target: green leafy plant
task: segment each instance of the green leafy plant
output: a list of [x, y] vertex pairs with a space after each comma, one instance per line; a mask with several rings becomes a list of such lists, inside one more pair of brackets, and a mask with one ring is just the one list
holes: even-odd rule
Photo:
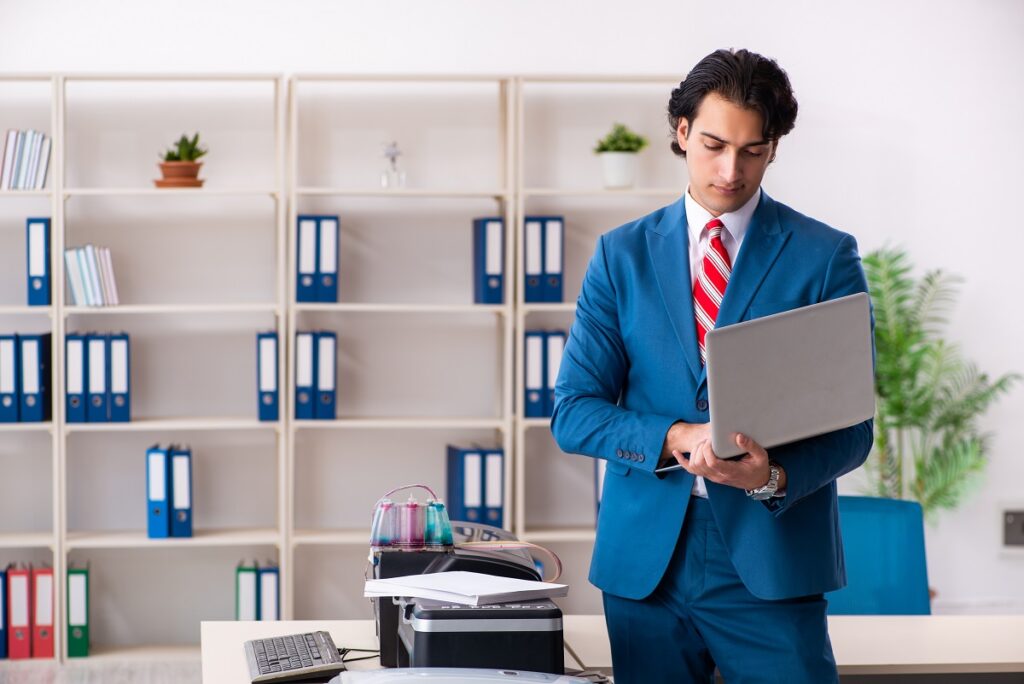
[[627, 152], [636, 153], [643, 149], [648, 143], [646, 139], [632, 131], [624, 125], [620, 123], [616, 123], [608, 134], [602, 139], [598, 141], [594, 151], [596, 153], [609, 152]]
[[876, 369], [876, 408], [874, 448], [865, 466], [868, 479], [868, 493], [880, 497], [914, 499], [921, 504], [926, 517], [932, 520], [940, 509], [954, 509], [977, 481], [987, 461], [989, 435], [980, 433], [976, 422], [998, 396], [1005, 394], [1020, 376], [1011, 373], [992, 380], [962, 356], [956, 346], [940, 338], [960, 279], [935, 269], [916, 281], [911, 275], [911, 264], [905, 251], [885, 247], [866, 256], [863, 261], [873, 305], [875, 321]]
[[163, 153], [163, 161], [168, 162], [184, 161], [193, 162], [199, 159], [207, 153], [207, 149], [199, 147], [199, 134], [196, 132], [190, 140], [187, 135], [183, 134], [172, 147]]

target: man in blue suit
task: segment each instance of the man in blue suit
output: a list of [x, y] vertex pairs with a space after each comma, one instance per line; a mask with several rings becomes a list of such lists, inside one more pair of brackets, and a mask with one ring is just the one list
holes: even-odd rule
[[[690, 181], [685, 195], [676, 202], [601, 236], [585, 276], [556, 386], [552, 431], [562, 450], [608, 461], [589, 580], [602, 590], [617, 683], [711, 682], [716, 664], [727, 682], [838, 682], [827, 631], [825, 593], [846, 584], [837, 508], [836, 478], [862, 465], [872, 445], [872, 422], [767, 450], [742, 434], [735, 437], [747, 453], [737, 460], [720, 460], [711, 449], [703, 337], [707, 330], [867, 290], [854, 238], [771, 199], [759, 186], [783, 136], [793, 128], [798, 108], [785, 72], [773, 61], [751, 52], [719, 50], [701, 60], [672, 94], [668, 109], [675, 153], [686, 159]], [[657, 466], [677, 462], [684, 469], [655, 474]]]

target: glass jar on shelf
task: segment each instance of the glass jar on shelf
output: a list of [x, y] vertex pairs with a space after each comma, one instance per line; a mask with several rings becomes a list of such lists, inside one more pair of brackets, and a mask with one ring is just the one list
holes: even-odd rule
[[404, 188], [406, 185], [406, 176], [405, 171], [399, 168], [397, 161], [399, 156], [402, 154], [396, 141], [392, 141], [384, 145], [384, 157], [388, 160], [388, 164], [382, 172], [380, 177], [381, 183], [381, 187], [387, 189]]

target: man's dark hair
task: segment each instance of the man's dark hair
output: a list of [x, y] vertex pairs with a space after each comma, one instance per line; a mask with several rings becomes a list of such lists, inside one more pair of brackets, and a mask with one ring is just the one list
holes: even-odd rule
[[776, 141], [793, 130], [798, 108], [788, 77], [775, 61], [744, 49], [736, 50], [720, 49], [704, 57], [672, 92], [668, 107], [668, 118], [672, 131], [671, 149], [677, 155], [685, 157], [686, 153], [679, 146], [676, 135], [680, 120], [685, 118], [691, 125], [706, 95], [714, 93], [739, 106], [760, 113], [763, 120], [763, 136], [765, 140]]

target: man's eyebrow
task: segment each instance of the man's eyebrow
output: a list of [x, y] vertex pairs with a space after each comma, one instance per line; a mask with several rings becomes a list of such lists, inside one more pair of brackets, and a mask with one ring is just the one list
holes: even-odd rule
[[[700, 135], [702, 135], [711, 138], [723, 144], [732, 144], [728, 141], [723, 139], [710, 133], [701, 130]], [[771, 141], [765, 140], [760, 141], [752, 142], [742, 146], [744, 148], [766, 145]]]

